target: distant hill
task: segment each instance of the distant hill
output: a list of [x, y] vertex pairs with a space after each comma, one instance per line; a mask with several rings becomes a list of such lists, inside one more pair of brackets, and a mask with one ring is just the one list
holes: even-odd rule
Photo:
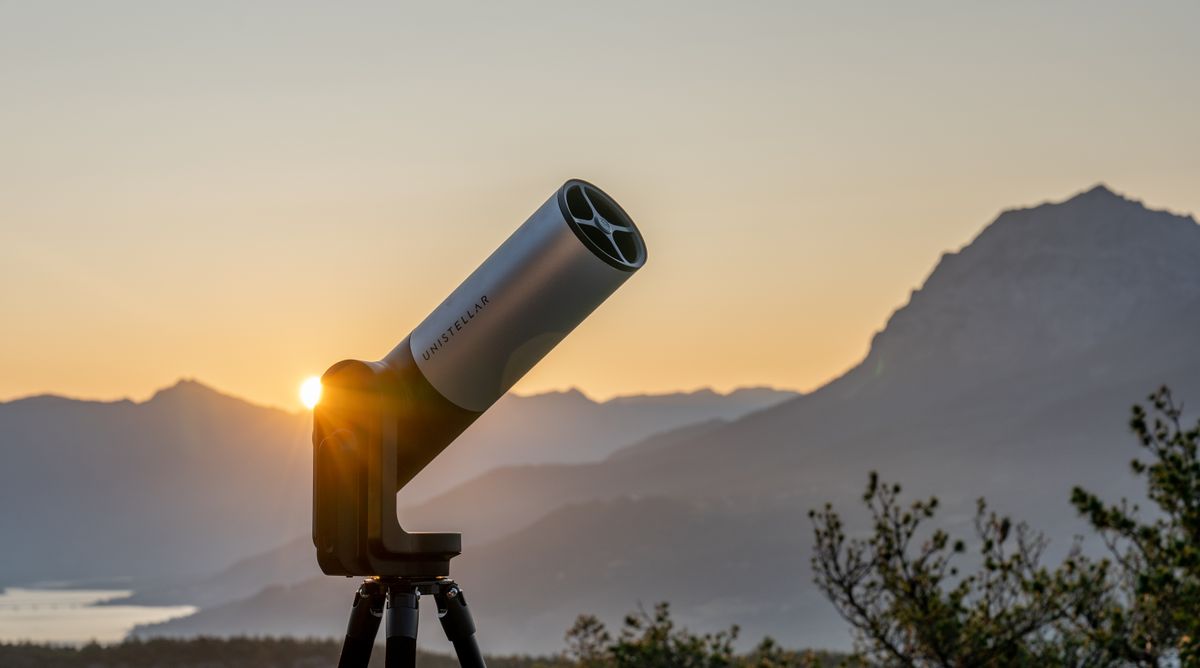
[[[731, 421], [696, 425], [646, 441], [598, 462], [498, 468], [401, 513], [412, 527], [455, 527], [471, 544], [452, 570], [470, 591], [485, 644], [497, 651], [553, 649], [575, 613], [591, 611], [614, 620], [634, 602], [673, 601], [681, 622], [704, 629], [739, 622], [751, 638], [770, 633], [792, 646], [845, 646], [845, 627], [810, 584], [807, 510], [829, 500], [854, 514], [868, 470], [875, 469], [919, 496], [936, 493], [946, 503], [943, 519], [952, 530], [966, 529], [975, 497], [986, 494], [999, 511], [1012, 513], [1047, 531], [1060, 550], [1081, 527], [1066, 502], [1071, 485], [1082, 483], [1113, 498], [1138, 493], [1126, 465], [1137, 451], [1126, 428], [1129, 407], [1163, 382], [1174, 386], [1185, 401], [1200, 402], [1200, 228], [1194, 219], [1147, 208], [1100, 186], [1059, 203], [1004, 212], [962, 250], [944, 255], [922, 287], [889, 320], [861, 364], [812, 394]], [[339, 632], [350, 584], [337, 578], [315, 578], [142, 631], [147, 634], [223, 633], [256, 629], [266, 622], [303, 633]]]
[[[191, 606], [216, 607], [245, 597], [247, 593], [271, 586], [289, 586], [320, 575], [315, 559], [311, 538], [306, 534], [277, 548], [239, 560], [224, 570], [204, 577], [176, 578], [162, 578], [144, 581], [133, 596], [114, 602], [120, 604], [168, 605], [186, 601]], [[727, 423], [719, 418], [652, 435], [613, 454], [610, 458], [617, 459], [673, 445]], [[572, 475], [558, 477], [555, 471], [574, 472], [581, 470], [577, 465], [553, 464], [539, 464], [498, 468], [497, 475], [512, 475], [517, 486], [525, 476], [540, 483], [559, 480], [570, 486], [575, 481]], [[521, 516], [530, 521], [540, 518], [543, 509], [530, 506], [531, 499], [522, 496], [523, 505], [496, 504], [496, 508], [505, 508], [511, 510], [510, 523], [499, 525], [501, 533], [512, 528], [512, 522], [520, 523]], [[549, 502], [557, 504], [572, 500], [569, 491], [555, 486], [557, 493], [552, 495]], [[595, 498], [595, 493], [586, 492], [579, 497], [585, 500]], [[491, 535], [481, 531], [477, 541]], [[435, 528], [416, 526], [414, 530]], [[290, 623], [290, 618], [284, 618], [281, 623]]]
[[[208, 579], [236, 560], [270, 550], [308, 534], [311, 515], [310, 415], [264, 408], [218, 392], [194, 381], [181, 381], [144, 402], [92, 402], [43, 395], [0, 404], [0, 566], [0, 583], [19, 584], [42, 580], [132, 584], [158, 599], [202, 585], [205, 600], [220, 600], [223, 592], [245, 592], [241, 584], [225, 591]], [[507, 397], [451, 447], [444, 460], [458, 465], [454, 470], [426, 471], [418, 479], [426, 492], [437, 493], [492, 466], [536, 462], [600, 461], [618, 448], [660, 431], [699, 421], [736, 417], [797, 395], [793, 392], [753, 389], [723, 395], [707, 391], [594, 401], [577, 392]], [[288, 571], [265, 565], [261, 570], [272, 573]]]
[[0, 509], [0, 533], [6, 546], [0, 552], [0, 580], [14, 583], [34, 581], [173, 576], [213, 571], [215, 566], [276, 545], [305, 531], [312, 455], [304, 442], [305, 417], [245, 403], [192, 381], [183, 381], [143, 402], [87, 402], [49, 396], [34, 397], [0, 404]]
[[506, 395], [423, 471], [400, 495], [402, 505], [419, 502], [496, 467], [519, 464], [566, 463], [598, 461], [623, 447], [656, 433], [697, 422], [715, 419], [733, 419], [799, 396], [794, 392], [759, 387], [739, 389], [724, 395], [707, 389], [694, 392], [616, 397], [604, 402], [596, 402], [577, 390], [528, 396]]

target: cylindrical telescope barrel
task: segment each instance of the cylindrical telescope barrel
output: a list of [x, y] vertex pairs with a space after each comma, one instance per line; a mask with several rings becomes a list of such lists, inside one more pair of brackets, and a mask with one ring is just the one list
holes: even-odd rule
[[[426, 318], [381, 361], [406, 384], [427, 384], [436, 396], [420, 391], [420, 417], [403, 409], [399, 432], [415, 427], [426, 443], [409, 442], [403, 450], [398, 483], [403, 486], [481, 413], [485, 411], [646, 262], [646, 246], [634, 222], [614, 200], [594, 185], [573, 179], [562, 186]], [[438, 416], [436, 425], [431, 423], [431, 413]], [[403, 414], [414, 418], [407, 425]]]
[[422, 374], [441, 395], [459, 407], [479, 413], [487, 409], [646, 262], [646, 251], [641, 237], [629, 216], [600, 189], [581, 181], [570, 181], [555, 193], [422, 322], [410, 334], [407, 345], [399, 345], [383, 361], [411, 355]]

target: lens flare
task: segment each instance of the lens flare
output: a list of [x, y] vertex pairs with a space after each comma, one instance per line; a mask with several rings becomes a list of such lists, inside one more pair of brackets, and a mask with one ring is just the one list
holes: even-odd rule
[[308, 409], [312, 409], [319, 403], [322, 392], [322, 385], [319, 377], [314, 376], [305, 380], [300, 387], [300, 397], [302, 402]]

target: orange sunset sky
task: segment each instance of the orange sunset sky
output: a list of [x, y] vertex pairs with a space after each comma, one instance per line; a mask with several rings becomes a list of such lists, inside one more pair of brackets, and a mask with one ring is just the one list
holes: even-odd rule
[[0, 2], [0, 400], [46, 392], [101, 399], [143, 398], [185, 376], [264, 404], [299, 409], [299, 382], [341, 358], [381, 357], [567, 178], [585, 177], [610, 192], [640, 224], [649, 246], [649, 264], [516, 387], [526, 393], [576, 386], [592, 396], [762, 384], [809, 390], [858, 361], [873, 334], [946, 251], [963, 245], [1002, 209], [1064, 198], [1101, 181], [1152, 206], [1200, 212], [1200, 41], [1197, 3], [1157, 3], [1152, 17], [1131, 2], [1004, 3], [465, 3], [120, 2], [64, 4]]

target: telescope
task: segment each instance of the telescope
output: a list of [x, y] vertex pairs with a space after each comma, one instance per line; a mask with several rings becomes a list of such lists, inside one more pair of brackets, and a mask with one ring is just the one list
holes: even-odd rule
[[585, 180], [568, 180], [393, 349], [378, 361], [345, 360], [331, 366], [321, 378], [322, 396], [314, 411], [313, 539], [320, 568], [325, 574], [368, 578], [356, 593], [339, 667], [366, 666], [385, 605], [388, 612], [386, 666], [415, 666], [417, 603], [422, 595], [434, 595], [442, 625], [463, 666], [484, 666], [463, 591], [449, 576], [449, 560], [461, 553], [461, 534], [407, 532], [398, 522], [396, 494], [646, 262], [646, 245], [631, 218], [609, 195]]

